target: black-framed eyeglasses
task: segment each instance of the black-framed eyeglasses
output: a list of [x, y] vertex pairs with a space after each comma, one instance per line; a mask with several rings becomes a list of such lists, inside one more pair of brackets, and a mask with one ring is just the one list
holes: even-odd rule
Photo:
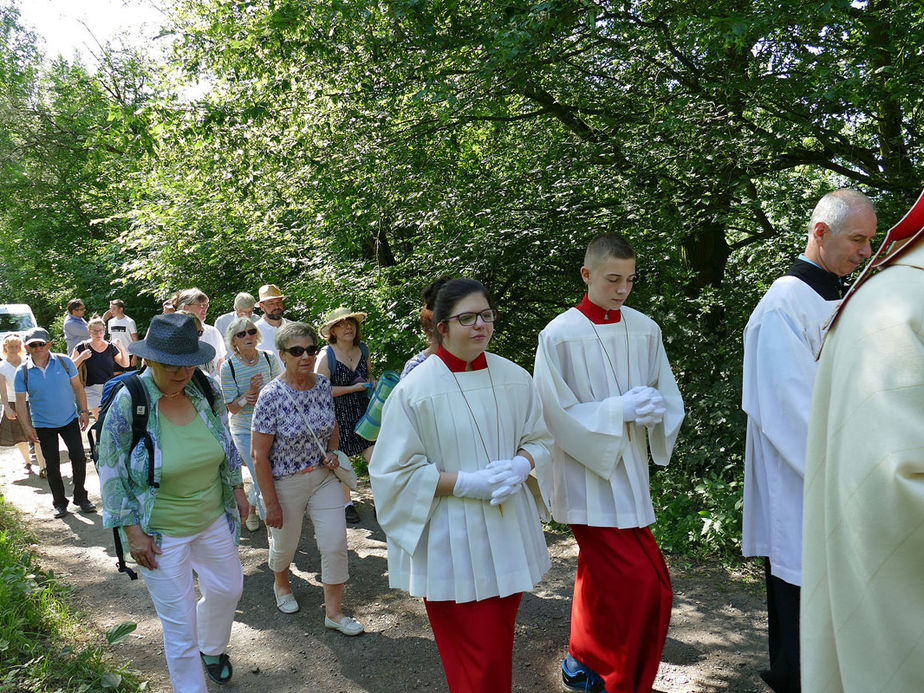
[[445, 318], [443, 322], [455, 319], [464, 327], [474, 326], [479, 316], [484, 323], [493, 323], [497, 316], [497, 311], [493, 309], [488, 309], [480, 312], [466, 312]]
[[279, 350], [285, 352], [286, 352], [292, 355], [293, 357], [298, 358], [305, 354], [309, 356], [315, 356], [318, 351], [317, 345], [311, 345], [307, 347], [296, 346], [289, 348]]
[[242, 339], [247, 335], [251, 336], [255, 336], [258, 332], [257, 328], [253, 327], [246, 330], [239, 331], [234, 334], [235, 337]]

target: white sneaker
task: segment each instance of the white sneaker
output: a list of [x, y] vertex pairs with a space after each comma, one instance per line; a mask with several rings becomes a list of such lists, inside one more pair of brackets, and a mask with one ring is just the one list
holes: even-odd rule
[[273, 590], [276, 601], [277, 608], [283, 613], [290, 614], [298, 612], [300, 607], [295, 597], [291, 592], [280, 595], [277, 590], [275, 583], [273, 585]]
[[351, 617], [343, 616], [339, 623], [333, 620], [325, 615], [325, 628], [337, 630], [347, 636], [355, 636], [364, 632], [364, 627], [359, 621]]
[[258, 515], [256, 512], [251, 512], [245, 520], [245, 526], [247, 530], [251, 531], [255, 531], [259, 529], [260, 523]]

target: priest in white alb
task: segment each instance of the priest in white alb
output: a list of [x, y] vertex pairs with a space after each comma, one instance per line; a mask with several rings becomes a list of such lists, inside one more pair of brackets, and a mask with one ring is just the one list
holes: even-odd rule
[[684, 415], [683, 403], [663, 347], [659, 326], [647, 316], [624, 305], [635, 279], [635, 254], [628, 242], [617, 233], [596, 237], [587, 248], [581, 274], [588, 290], [582, 302], [553, 319], [541, 333], [533, 372], [547, 425], [555, 440], [550, 460], [536, 465], [538, 478], [555, 520], [569, 524], [580, 547], [572, 607], [569, 653], [562, 663], [562, 684], [570, 690], [604, 690], [614, 693], [650, 691], [657, 673], [670, 619], [673, 596], [667, 566], [648, 526], [656, 520], [649, 489], [649, 458], [659, 465], [667, 465]]
[[825, 325], [843, 295], [842, 277], [852, 273], [871, 253], [870, 242], [876, 231], [876, 215], [870, 199], [855, 190], [843, 189], [826, 194], [817, 204], [810, 218], [806, 249], [784, 276], [776, 280], [755, 308], [745, 328], [742, 407], [747, 415], [743, 520], [743, 555], [764, 557], [768, 612], [770, 668], [759, 675], [777, 693], [794, 693], [800, 690], [799, 641], [799, 606], [801, 578], [802, 492], [810, 404], [816, 369], [816, 356], [821, 345]]

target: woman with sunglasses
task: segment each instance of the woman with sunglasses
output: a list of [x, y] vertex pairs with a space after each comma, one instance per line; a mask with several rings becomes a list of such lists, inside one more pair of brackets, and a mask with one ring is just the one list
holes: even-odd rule
[[313, 522], [320, 559], [325, 609], [325, 627], [352, 637], [363, 632], [362, 623], [342, 613], [341, 602], [344, 584], [349, 576], [348, 568], [346, 528], [340, 483], [333, 471], [341, 464], [337, 452], [339, 432], [334, 411], [330, 379], [314, 372], [318, 338], [313, 328], [301, 322], [291, 322], [281, 326], [274, 337], [285, 371], [260, 390], [252, 420], [252, 454], [265, 508], [265, 521], [269, 534], [269, 567], [274, 573], [273, 592], [277, 608], [288, 615], [300, 610], [290, 583], [289, 568], [299, 544], [303, 517], [306, 511]]
[[[145, 389], [150, 406], [146, 432], [154, 446], [152, 455], [141, 441], [132, 449], [132, 398], [127, 386], [117, 392], [106, 414], [100, 436], [98, 469], [103, 505], [103, 527], [121, 527], [162, 623], [165, 654], [174, 691], [186, 693], [208, 693], [204, 674], [220, 685], [230, 680], [233, 670], [226, 651], [243, 583], [243, 572], [236, 545], [239, 538], [240, 518], [250, 511], [241, 480], [241, 459], [221, 419], [224, 410], [219, 401], [217, 387], [209, 378], [206, 383], [213, 388], [214, 407], [191, 379], [197, 366], [215, 357], [214, 347], [199, 341], [193, 318], [179, 313], [154, 316], [144, 339], [130, 343], [128, 352], [144, 359], [147, 368], [137, 377]], [[193, 574], [198, 575], [198, 599]]]
[[551, 444], [531, 377], [523, 368], [485, 350], [493, 334], [496, 312], [484, 287], [475, 280], [453, 279], [441, 287], [434, 301], [433, 320], [439, 345], [434, 356], [425, 360], [394, 388], [383, 408], [382, 431], [368, 466], [380, 524], [387, 536], [389, 585], [423, 597], [451, 693], [512, 690], [512, 654], [515, 620], [522, 593], [534, 587], [550, 565], [540, 520], [546, 509], [533, 493], [539, 490], [531, 471], [536, 462], [544, 463]]
[[256, 531], [265, 513], [251, 453], [251, 423], [255, 404], [261, 388], [282, 372], [282, 366], [275, 354], [258, 348], [262, 343], [262, 335], [250, 317], [234, 317], [225, 330], [224, 339], [229, 357], [220, 366], [220, 379], [224, 402], [229, 414], [229, 429], [236, 445], [249, 471], [253, 482], [249, 497], [251, 510], [245, 521], [246, 529]]

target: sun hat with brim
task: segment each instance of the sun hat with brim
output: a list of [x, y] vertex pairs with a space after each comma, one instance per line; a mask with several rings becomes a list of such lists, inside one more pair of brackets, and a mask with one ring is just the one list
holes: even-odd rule
[[200, 342], [195, 321], [191, 316], [179, 313], [155, 315], [144, 339], [130, 343], [128, 349], [129, 353], [154, 362], [177, 366], [193, 366], [207, 363], [215, 357], [215, 348], [208, 343]]
[[258, 294], [259, 298], [258, 302], [262, 302], [267, 300], [282, 299], [286, 297], [275, 284], [267, 284], [259, 287]]
[[28, 345], [32, 342], [50, 342], [51, 340], [50, 334], [44, 328], [36, 327], [27, 331], [22, 338], [22, 343]]
[[328, 313], [318, 330], [320, 334], [324, 339], [328, 339], [330, 334], [330, 329], [337, 323], [348, 318], [354, 318], [359, 324], [365, 320], [367, 313], [359, 311], [351, 311], [345, 307], [340, 307]]

